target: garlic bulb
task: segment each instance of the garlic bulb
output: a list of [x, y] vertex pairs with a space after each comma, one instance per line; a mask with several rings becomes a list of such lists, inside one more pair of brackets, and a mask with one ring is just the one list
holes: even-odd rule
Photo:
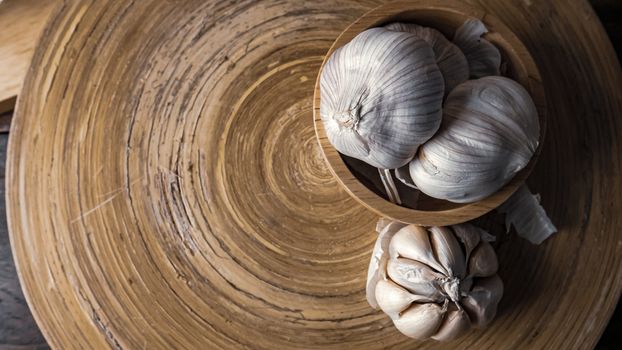
[[469, 65], [463, 52], [440, 32], [437, 30], [429, 27], [425, 27], [410, 23], [400, 23], [396, 22], [384, 26], [384, 28], [395, 31], [411, 33], [428, 43], [432, 48], [434, 52], [437, 64], [443, 76], [445, 85], [445, 93], [448, 94], [456, 86], [469, 78]]
[[416, 157], [408, 166], [412, 180], [418, 189], [430, 196], [460, 203], [474, 202], [493, 194], [509, 181], [515, 174], [526, 166], [536, 150], [539, 140], [539, 122], [536, 108], [528, 92], [519, 84], [510, 79], [502, 77], [485, 77], [463, 83], [454, 89], [447, 98], [443, 110], [443, 123], [438, 133], [421, 147]]
[[496, 273], [498, 266], [497, 258], [492, 247], [488, 242], [490, 235], [469, 223], [447, 227], [436, 227], [426, 228], [414, 225], [407, 225], [382, 219], [377, 228], [379, 235], [370, 264], [367, 285], [367, 297], [371, 307], [379, 308], [391, 317], [397, 329], [407, 336], [418, 339], [430, 338], [441, 341], [456, 339], [473, 327], [480, 328], [487, 326], [496, 314], [497, 305], [503, 295], [503, 283]]
[[409, 33], [391, 31], [383, 28], [373, 28], [362, 32], [346, 45], [334, 51], [323, 67], [320, 78], [320, 115], [329, 141], [340, 153], [362, 160], [375, 167], [385, 169], [397, 168], [406, 164], [413, 158], [419, 146], [430, 138], [438, 130], [442, 116], [441, 110], [444, 88], [443, 77], [437, 66], [432, 49], [426, 42]]
[[500, 74], [501, 56], [499, 50], [493, 44], [480, 37], [488, 31], [484, 24], [478, 19], [468, 19], [462, 26], [458, 28], [454, 36], [453, 43], [459, 47], [465, 55], [469, 65], [470, 77], [475, 78]]

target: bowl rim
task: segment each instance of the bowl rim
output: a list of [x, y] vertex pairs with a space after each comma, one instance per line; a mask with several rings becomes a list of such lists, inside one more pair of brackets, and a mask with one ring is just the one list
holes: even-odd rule
[[[497, 18], [484, 10], [452, 0], [437, 1], [421, 0], [401, 0], [379, 6], [364, 14], [340, 33], [326, 54], [319, 70], [314, 89], [313, 108], [314, 129], [324, 158], [330, 171], [347, 193], [368, 209], [381, 216], [406, 223], [427, 226], [446, 226], [465, 222], [483, 215], [502, 204], [520, 187], [531, 172], [539, 156], [546, 135], [546, 110], [545, 95], [540, 74], [532, 57], [527, 49], [514, 33]], [[538, 111], [540, 134], [538, 146], [529, 163], [498, 191], [483, 199], [470, 203], [451, 203], [457, 207], [439, 210], [421, 210], [408, 208], [392, 203], [374, 192], [359, 181], [350, 171], [338, 151], [329, 143], [320, 115], [320, 82], [321, 72], [331, 54], [338, 48], [344, 45], [361, 32], [367, 29], [378, 26], [402, 15], [417, 12], [444, 12], [461, 17], [468, 17], [481, 20], [486, 26], [489, 32], [483, 36], [496, 44], [498, 39], [510, 45], [505, 47], [506, 53], [514, 57], [517, 64], [521, 65], [517, 71], [527, 73], [516, 79], [530, 94]]]

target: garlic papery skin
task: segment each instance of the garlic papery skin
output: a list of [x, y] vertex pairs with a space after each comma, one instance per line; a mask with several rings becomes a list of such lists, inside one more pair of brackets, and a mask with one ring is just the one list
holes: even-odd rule
[[538, 147], [540, 131], [537, 110], [528, 92], [518, 83], [510, 79], [502, 77], [486, 77], [475, 80], [470, 80], [461, 84], [452, 91], [447, 98], [444, 107], [443, 123], [438, 133], [421, 147], [417, 155], [409, 165], [411, 178], [419, 190], [432, 197], [459, 203], [466, 203], [478, 201], [496, 192], [513, 178], [515, 174], [526, 166]]
[[[488, 233], [470, 224], [463, 224], [456, 226], [426, 228], [414, 225], [406, 225], [381, 219], [377, 228], [380, 233], [376, 246], [384, 247], [381, 258], [372, 258], [373, 269], [385, 269], [371, 275], [372, 280], [368, 280], [368, 293], [372, 291], [374, 304], [370, 303], [374, 308], [378, 308], [390, 316], [398, 330], [409, 337], [423, 340], [429, 338], [441, 341], [449, 341], [461, 336], [473, 327], [484, 327], [492, 321], [503, 293], [503, 285], [496, 273], [498, 264], [494, 251], [488, 242]], [[380, 260], [387, 262], [379, 265], [375, 262]]]
[[443, 76], [445, 87], [445, 93], [447, 94], [455, 87], [469, 78], [469, 64], [463, 52], [440, 32], [433, 28], [421, 26], [416, 24], [395, 22], [384, 26], [384, 28], [395, 31], [412, 33], [417, 37], [423, 40], [431, 46], [435, 55], [436, 62]]
[[500, 75], [501, 55], [498, 49], [491, 43], [481, 37], [488, 31], [484, 24], [478, 19], [468, 19], [462, 26], [458, 28], [454, 36], [453, 43], [461, 49], [467, 59], [471, 78], [478, 78], [486, 76]]
[[514, 226], [518, 235], [528, 240], [534, 244], [540, 244], [558, 230], [556, 228], [547, 215], [544, 209], [539, 203], [539, 196], [532, 195], [526, 184], [522, 185], [512, 196], [497, 209], [501, 213], [505, 213], [505, 223], [508, 233], [511, 226]]
[[360, 33], [349, 43], [333, 52], [322, 69], [320, 79], [320, 115], [329, 141], [340, 153], [359, 159], [377, 168], [392, 169], [405, 165], [413, 158], [419, 146], [433, 136], [440, 126], [442, 115], [442, 102], [444, 91], [443, 77], [436, 63], [432, 48], [424, 41], [409, 33], [392, 31], [382, 28], [373, 28]]
[[409, 166], [408, 164], [404, 166], [396, 169], [394, 169], [395, 177], [405, 185], [414, 189], [417, 189], [416, 186], [412, 180], [411, 176], [410, 178]]

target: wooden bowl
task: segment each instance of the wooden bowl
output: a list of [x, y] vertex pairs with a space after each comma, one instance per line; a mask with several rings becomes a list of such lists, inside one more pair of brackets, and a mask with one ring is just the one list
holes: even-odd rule
[[[517, 37], [500, 20], [493, 16], [459, 2], [451, 1], [397, 1], [380, 6], [366, 13], [344, 30], [332, 45], [325, 58], [322, 68], [334, 50], [343, 46], [364, 30], [393, 22], [410, 22], [439, 29], [447, 38], [452, 38], [455, 30], [470, 18], [478, 18], [485, 24], [489, 31], [484, 37], [498, 48], [502, 55], [502, 74], [515, 80], [525, 87], [531, 95], [538, 110], [540, 125], [540, 133], [539, 146], [531, 160], [512, 180], [497, 192], [484, 199], [471, 203], [455, 203], [430, 197], [422, 194], [408, 207], [395, 204], [389, 201], [378, 188], [379, 178], [376, 168], [370, 166], [366, 169], [364, 163], [342, 155], [329, 143], [320, 115], [320, 74], [317, 78], [314, 95], [314, 121], [316, 134], [328, 166], [334, 175], [349, 194], [369, 209], [385, 217], [403, 222], [431, 226], [451, 225], [464, 222], [478, 217], [501, 205], [525, 181], [537, 160], [545, 136], [546, 116], [545, 96], [541, 82], [540, 74], [529, 52]], [[358, 169], [358, 173], [351, 170], [353, 165]]]

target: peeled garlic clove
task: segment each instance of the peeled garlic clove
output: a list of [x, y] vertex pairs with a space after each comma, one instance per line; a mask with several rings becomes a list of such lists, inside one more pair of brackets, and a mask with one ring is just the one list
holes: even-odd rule
[[428, 338], [437, 332], [443, 319], [443, 311], [440, 305], [432, 303], [427, 303], [423, 304], [414, 304], [398, 318], [393, 320], [395, 326], [400, 332], [409, 337], [421, 340]]
[[557, 230], [546, 213], [544, 209], [539, 203], [539, 198], [531, 193], [526, 185], [522, 185], [511, 197], [498, 208], [498, 212], [506, 214], [505, 222], [506, 228], [509, 232], [510, 226], [514, 226], [518, 235], [528, 240], [534, 244], [540, 244]]
[[378, 281], [386, 277], [386, 267], [389, 256], [389, 247], [391, 239], [395, 234], [398, 231], [406, 225], [396, 221], [389, 222], [385, 219], [381, 219], [377, 224], [377, 230], [379, 233], [372, 254], [367, 276], [366, 291], [366, 296], [369, 304], [374, 308], [378, 308], [378, 304], [375, 297], [375, 289]]
[[466, 274], [466, 259], [458, 241], [451, 230], [447, 227], [432, 227], [429, 229], [430, 235], [430, 239], [432, 247], [438, 260], [448, 273], [448, 277], [456, 277], [463, 278]]
[[493, 276], [481, 279], [476, 282], [471, 292], [461, 300], [461, 304], [468, 314], [471, 321], [476, 328], [485, 328], [494, 318], [496, 314], [498, 304], [503, 294], [503, 284], [498, 275], [493, 275]]
[[537, 110], [528, 92], [519, 84], [510, 79], [502, 77], [486, 77], [461, 83], [447, 97], [444, 108], [443, 125], [437, 134], [422, 146], [409, 167], [411, 177], [419, 190], [432, 197], [459, 203], [474, 202], [493, 194], [513, 178], [515, 174], [526, 166], [537, 148], [540, 130]]
[[409, 23], [399, 23], [395, 22], [384, 26], [384, 28], [395, 31], [412, 33], [418, 38], [422, 39], [432, 47], [435, 56], [436, 62], [443, 76], [445, 85], [445, 94], [449, 93], [455, 86], [465, 81], [469, 78], [469, 65], [467, 59], [462, 51], [454, 44], [445, 37], [442, 33], [435, 29], [429, 27], [425, 27]]
[[468, 266], [469, 276], [476, 277], [485, 277], [490, 276], [496, 273], [498, 269], [498, 261], [493, 247], [487, 242], [481, 242], [475, 249], [469, 259]]
[[395, 319], [414, 302], [428, 302], [433, 301], [426, 297], [412, 294], [392, 281], [388, 280], [380, 280], [377, 285], [375, 291], [376, 295], [376, 299], [381, 310], [387, 314], [393, 319]]
[[394, 172], [397, 179], [407, 186], [416, 189], [416, 186], [412, 180], [410, 176], [409, 168], [408, 164], [404, 166], [396, 169], [395, 168]]
[[428, 44], [409, 33], [391, 31], [383, 28], [371, 28], [361, 33], [346, 45], [334, 51], [323, 67], [320, 78], [320, 115], [329, 141], [341, 153], [361, 160], [377, 168], [392, 169], [405, 165], [413, 158], [420, 144], [426, 142], [438, 129], [442, 116], [441, 108], [444, 91], [443, 77], [436, 64], [433, 51]]
[[415, 225], [408, 225], [399, 230], [393, 237], [390, 243], [389, 250], [391, 258], [399, 257], [403, 257], [421, 262], [442, 273], [447, 274], [446, 270], [434, 257], [427, 230], [425, 228]]
[[445, 279], [443, 275], [433, 271], [430, 267], [417, 261], [400, 258], [395, 259], [391, 258], [387, 264], [387, 272], [390, 279], [399, 285], [405, 288], [412, 293], [438, 302], [444, 298], [440, 291], [439, 283]]
[[452, 310], [447, 313], [444, 320], [439, 329], [437, 333], [430, 337], [433, 339], [439, 341], [450, 341], [458, 338], [465, 334], [471, 328], [471, 323], [467, 313], [463, 310], [455, 309], [457, 310]]
[[478, 78], [486, 76], [500, 75], [501, 55], [498, 49], [492, 44], [481, 36], [489, 31], [479, 19], [468, 19], [462, 26], [458, 28], [454, 36], [453, 43], [461, 49], [467, 59], [471, 78]]

